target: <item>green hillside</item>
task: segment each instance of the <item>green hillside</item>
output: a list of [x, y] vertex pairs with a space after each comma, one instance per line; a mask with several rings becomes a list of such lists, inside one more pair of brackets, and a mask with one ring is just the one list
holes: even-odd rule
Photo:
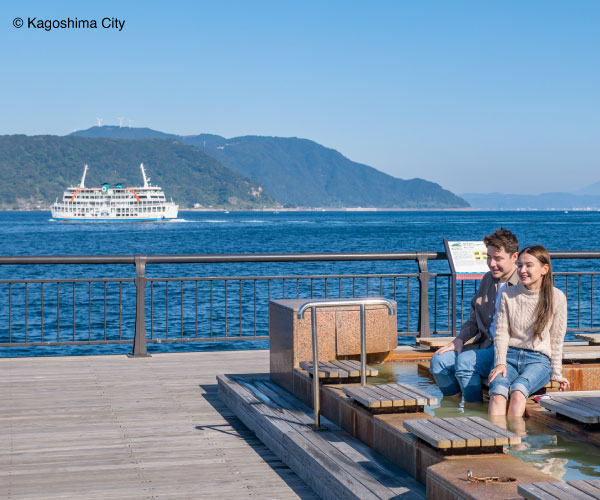
[[351, 161], [335, 150], [327, 148], [313, 141], [295, 138], [248, 136], [227, 139], [217, 135], [205, 134], [193, 136], [176, 136], [148, 129], [134, 129], [104, 126], [73, 133], [87, 137], [137, 138], [146, 137], [161, 137], [171, 140], [175, 139], [198, 148], [224, 165], [261, 184], [280, 204], [307, 207], [357, 207], [410, 208], [461, 208], [470, 206], [466, 201], [435, 183], [418, 178], [407, 180], [395, 178], [366, 165]]
[[0, 207], [7, 208], [34, 206], [38, 203], [49, 204], [62, 194], [67, 186], [79, 183], [85, 163], [89, 165], [86, 186], [98, 186], [105, 181], [114, 186], [118, 182], [126, 186], [140, 186], [142, 181], [139, 165], [144, 163], [152, 184], [162, 187], [167, 198], [171, 198], [182, 207], [190, 207], [197, 204], [207, 207], [254, 208], [275, 205], [274, 200], [260, 185], [223, 166], [216, 160], [196, 148], [174, 140], [151, 139], [147, 140], [121, 140], [102, 138], [92, 139], [74, 136], [61, 137], [12, 135], [0, 137]]
[[326, 207], [349, 206], [404, 208], [456, 208], [469, 206], [467, 202], [435, 183], [418, 178], [407, 180], [395, 178], [366, 165], [351, 161], [338, 152], [307, 139], [247, 136], [227, 139], [201, 135], [182, 139], [188, 144], [193, 144], [225, 165], [250, 178], [259, 180], [279, 202], [305, 206], [322, 206]]

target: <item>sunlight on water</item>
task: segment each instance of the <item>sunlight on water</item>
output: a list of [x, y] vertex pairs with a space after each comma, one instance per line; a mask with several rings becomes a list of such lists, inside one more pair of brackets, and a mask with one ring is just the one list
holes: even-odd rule
[[[578, 479], [600, 478], [600, 456], [598, 447], [565, 432], [555, 430], [531, 419], [523, 419], [520, 423], [508, 422], [508, 429], [522, 436], [522, 444], [505, 448], [505, 452], [554, 477], [566, 481]], [[455, 398], [444, 398], [431, 377], [417, 369], [417, 363], [392, 363], [378, 364], [379, 376], [368, 379], [372, 383], [386, 383], [393, 381], [411, 384], [439, 398], [440, 404], [425, 408], [426, 412], [437, 417], [478, 416], [489, 420], [487, 413], [487, 402], [479, 404], [464, 404]]]

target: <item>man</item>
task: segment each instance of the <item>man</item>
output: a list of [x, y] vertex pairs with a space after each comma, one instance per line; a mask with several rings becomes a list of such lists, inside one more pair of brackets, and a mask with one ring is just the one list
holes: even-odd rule
[[[480, 377], [488, 377], [494, 360], [493, 338], [496, 320], [496, 313], [502, 292], [506, 286], [512, 286], [519, 283], [516, 263], [518, 256], [518, 241], [515, 235], [506, 229], [501, 228], [495, 232], [484, 237], [483, 241], [487, 248], [487, 263], [489, 270], [482, 279], [478, 290], [471, 302], [470, 315], [468, 319], [461, 327], [460, 333], [450, 342], [435, 353], [430, 364], [430, 370], [444, 396], [458, 396], [462, 392], [465, 402], [479, 402], [483, 399]], [[471, 343], [464, 345], [472, 339]]]

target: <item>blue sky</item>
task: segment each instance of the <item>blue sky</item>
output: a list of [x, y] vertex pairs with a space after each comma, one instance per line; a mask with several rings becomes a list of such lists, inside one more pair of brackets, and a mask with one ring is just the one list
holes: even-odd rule
[[[390, 1], [368, 2], [336, 1], [290, 1], [52, 2], [4, 1], [0, 5], [0, 35], [2, 72], [0, 134], [65, 134], [95, 125], [97, 116], [106, 124], [130, 123], [177, 134], [264, 135], [310, 138], [349, 157], [400, 178], [423, 177], [456, 192], [483, 192], [532, 193], [575, 190], [600, 179], [600, 28], [600, 1]], [[125, 20], [124, 29], [58, 29], [49, 31], [27, 28], [27, 17], [42, 19], [100, 19], [107, 17]], [[12, 26], [14, 17], [24, 18], [25, 26], [19, 29]]]

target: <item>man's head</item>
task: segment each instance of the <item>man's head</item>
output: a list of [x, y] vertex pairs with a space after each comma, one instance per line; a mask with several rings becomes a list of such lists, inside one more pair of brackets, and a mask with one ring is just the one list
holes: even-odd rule
[[507, 229], [501, 228], [482, 239], [487, 248], [487, 264], [494, 278], [498, 279], [503, 282], [509, 279], [516, 270], [516, 263], [518, 256], [518, 241], [515, 235]]

